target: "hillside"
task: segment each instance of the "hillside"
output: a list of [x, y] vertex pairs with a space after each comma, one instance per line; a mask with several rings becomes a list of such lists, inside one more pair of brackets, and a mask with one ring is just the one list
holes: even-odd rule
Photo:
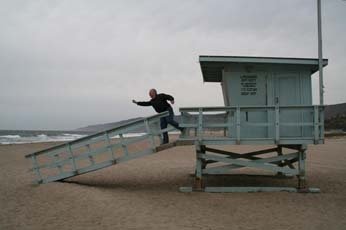
[[329, 105], [326, 107], [325, 112], [325, 129], [328, 130], [341, 130], [346, 131], [346, 103], [340, 103], [342, 104]]
[[340, 103], [342, 104], [338, 104], [330, 105], [326, 106], [325, 113], [325, 119], [328, 120], [336, 117], [341, 115], [345, 115], [346, 113], [346, 103]]

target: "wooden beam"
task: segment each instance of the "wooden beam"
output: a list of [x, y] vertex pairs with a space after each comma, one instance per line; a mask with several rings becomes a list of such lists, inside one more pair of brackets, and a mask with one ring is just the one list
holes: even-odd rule
[[[219, 193], [225, 193], [254, 192], [302, 192], [301, 190], [298, 189], [293, 187], [206, 187], [202, 190], [196, 190], [192, 187], [180, 187], [179, 190], [181, 192], [198, 192]], [[307, 189], [303, 191], [304, 192], [309, 193], [320, 193], [320, 189], [318, 188], [307, 188]]]
[[283, 156], [277, 156], [269, 158], [257, 160], [249, 161], [235, 159], [231, 159], [226, 157], [221, 157], [213, 155], [204, 154], [199, 156], [201, 158], [208, 160], [213, 160], [225, 163], [229, 163], [237, 166], [248, 167], [259, 168], [275, 172], [281, 172], [287, 174], [296, 175], [298, 174], [297, 170], [286, 168], [282, 168], [272, 164], [267, 163], [271, 161], [276, 161], [287, 158], [291, 155], [294, 155], [292, 154], [287, 154]]

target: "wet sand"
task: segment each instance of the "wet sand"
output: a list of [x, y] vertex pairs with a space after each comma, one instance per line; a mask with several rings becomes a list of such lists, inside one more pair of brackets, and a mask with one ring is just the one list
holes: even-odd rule
[[[182, 146], [166, 150], [156, 154], [69, 179], [69, 183], [56, 182], [37, 186], [32, 184], [33, 176], [28, 171], [31, 164], [23, 155], [57, 144], [51, 143], [13, 145], [0, 145], [0, 229], [329, 229], [346, 229], [346, 138], [328, 138], [325, 145], [308, 146], [307, 177], [309, 186], [321, 188], [320, 194], [308, 194], [281, 192], [271, 193], [229, 193], [225, 194], [205, 193], [182, 193], [178, 191], [179, 187], [191, 185], [192, 179], [190, 175], [194, 170], [195, 155], [193, 146]], [[213, 178], [206, 180], [219, 185], [230, 185], [234, 184], [263, 186], [272, 185], [280, 186], [287, 185], [296, 186], [297, 179], [273, 179], [269, 177], [231, 176]], [[233, 146], [225, 148], [231, 150], [251, 151], [255, 147], [251, 146], [244, 147]], [[243, 174], [254, 170], [243, 170]]]

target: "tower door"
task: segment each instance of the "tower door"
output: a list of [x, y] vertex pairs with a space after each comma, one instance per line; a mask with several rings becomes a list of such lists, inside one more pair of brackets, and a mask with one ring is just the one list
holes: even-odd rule
[[[288, 73], [286, 74], [277, 74], [275, 77], [275, 96], [274, 100], [276, 104], [280, 106], [293, 105], [301, 105], [300, 82], [299, 73]], [[300, 126], [295, 126], [291, 123], [299, 123], [302, 121], [302, 116], [300, 111], [296, 109], [290, 109], [280, 108], [280, 124], [285, 123], [290, 123], [290, 125], [286, 126], [280, 125], [280, 137], [298, 137], [302, 136], [302, 130]]]

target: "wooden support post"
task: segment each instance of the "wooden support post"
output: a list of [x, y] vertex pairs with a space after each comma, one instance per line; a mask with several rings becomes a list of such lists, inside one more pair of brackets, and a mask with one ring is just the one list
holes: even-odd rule
[[202, 191], [203, 189], [202, 171], [203, 163], [202, 164], [202, 159], [201, 155], [205, 154], [205, 146], [203, 145], [197, 144], [196, 147], [196, 162], [195, 177], [194, 190], [198, 191]]
[[231, 133], [233, 123], [233, 119], [231, 118], [233, 118], [232, 113], [234, 114], [234, 112], [232, 111], [227, 111], [227, 122], [228, 128], [227, 126], [228, 132], [228, 136], [229, 138], [232, 137], [232, 131]]
[[320, 138], [323, 142], [324, 144], [324, 118], [325, 120], [324, 116], [325, 118], [324, 113], [324, 107], [320, 107], [319, 122], [320, 126], [320, 130], [319, 135], [320, 133]]
[[314, 106], [314, 143], [317, 144], [320, 138], [319, 125], [320, 121], [319, 123], [319, 111], [318, 106]]
[[[293, 165], [294, 162], [290, 162], [295, 160], [293, 159], [294, 160], [290, 160], [290, 161], [286, 159], [282, 161], [280, 165], [280, 167], [284, 167], [287, 166], [292, 169], [296, 169], [295, 168]], [[280, 145], [279, 147], [278, 145], [278, 149], [280, 147], [281, 156], [283, 154], [282, 151], [282, 149], [283, 147], [290, 148], [290, 146], [286, 146]], [[295, 147], [294, 149], [294, 145], [291, 149], [297, 150]], [[297, 154], [297, 158], [295, 158], [296, 160], [294, 161], [297, 161], [298, 161], [298, 156]], [[300, 147], [300, 145], [298, 148], [299, 151]]]
[[[282, 146], [280, 145], [278, 145], [277, 148], [277, 154], [278, 156], [282, 156], [283, 154], [282, 150]], [[278, 162], [278, 166], [280, 167], [283, 167], [283, 160], [281, 160], [279, 164]], [[282, 172], [278, 172], [277, 175], [279, 176], [283, 176], [283, 173]]]
[[203, 112], [202, 108], [199, 108], [198, 121], [198, 127], [197, 134], [199, 141], [201, 141], [203, 136]]
[[[203, 170], [206, 169], [208, 163], [211, 163], [207, 161], [209, 160], [203, 159], [202, 160], [202, 173], [203, 175]], [[213, 161], [212, 163], [214, 163]]]
[[240, 133], [241, 117], [240, 109], [239, 105], [236, 109], [236, 143], [239, 144], [240, 144], [240, 141], [241, 137], [240, 139], [241, 131]]
[[282, 148], [281, 144], [280, 146], [279, 144], [277, 147], [277, 155], [279, 156], [283, 155]]
[[305, 168], [306, 149], [306, 147], [304, 146], [302, 146], [298, 153], [299, 154], [298, 157], [299, 158], [298, 163], [298, 168], [299, 172], [298, 177], [298, 189], [304, 191], [306, 188]]
[[280, 115], [279, 107], [277, 106], [275, 106], [275, 143], [278, 144], [279, 144], [280, 136], [280, 122], [279, 113]]

